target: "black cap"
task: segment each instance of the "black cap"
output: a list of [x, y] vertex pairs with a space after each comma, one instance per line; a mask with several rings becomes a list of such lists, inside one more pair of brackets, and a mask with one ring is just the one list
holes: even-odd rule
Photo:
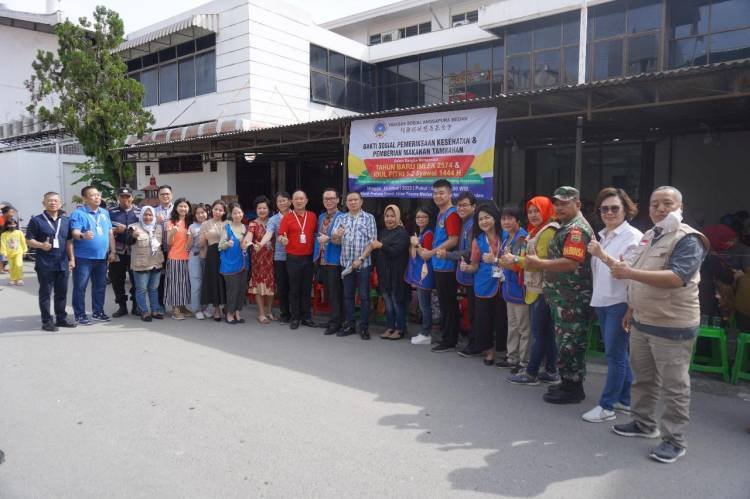
[[132, 198], [132, 192], [129, 188], [125, 187], [118, 189], [117, 193], [118, 197], [124, 195], [131, 196]]

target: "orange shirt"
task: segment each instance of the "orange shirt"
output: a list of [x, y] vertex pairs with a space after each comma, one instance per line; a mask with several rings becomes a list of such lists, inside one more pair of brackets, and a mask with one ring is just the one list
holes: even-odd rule
[[[177, 231], [172, 238], [172, 242], [168, 252], [168, 258], [174, 260], [188, 260], [189, 256], [189, 249], [187, 245], [188, 239], [188, 232], [186, 228], [184, 220], [180, 220], [177, 224]], [[169, 234], [170, 230], [175, 226], [170, 220], [167, 225], [167, 234]]]

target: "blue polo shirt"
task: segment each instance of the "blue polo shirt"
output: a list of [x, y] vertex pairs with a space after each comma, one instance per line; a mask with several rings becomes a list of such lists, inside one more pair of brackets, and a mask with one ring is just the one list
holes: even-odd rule
[[[277, 213], [271, 217], [267, 223], [266, 230], [276, 235], [278, 231], [282, 217], [281, 213]], [[273, 261], [286, 261], [287, 258], [286, 247], [277, 241], [274, 248], [274, 252]]]
[[68, 258], [66, 250], [66, 242], [70, 237], [70, 223], [68, 217], [64, 216], [59, 216], [54, 221], [46, 212], [32, 217], [27, 228], [26, 236], [28, 240], [34, 240], [41, 243], [48, 242], [52, 245], [57, 233], [58, 244], [58, 248], [53, 248], [49, 251], [37, 249], [35, 255], [35, 269], [37, 272], [58, 271], [68, 271]]
[[109, 234], [112, 229], [112, 226], [109, 214], [106, 209], [98, 208], [94, 212], [85, 205], [75, 210], [70, 217], [70, 230], [77, 229], [83, 232], [92, 231], [94, 235], [93, 240], [77, 239], [73, 239], [74, 253], [76, 258], [94, 259], [106, 259], [109, 248]]

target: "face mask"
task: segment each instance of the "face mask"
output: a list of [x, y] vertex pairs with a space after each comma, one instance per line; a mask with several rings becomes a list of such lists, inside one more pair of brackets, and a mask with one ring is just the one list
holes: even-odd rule
[[681, 208], [671, 212], [662, 220], [654, 226], [662, 228], [662, 233], [668, 233], [676, 231], [679, 228], [683, 218]]

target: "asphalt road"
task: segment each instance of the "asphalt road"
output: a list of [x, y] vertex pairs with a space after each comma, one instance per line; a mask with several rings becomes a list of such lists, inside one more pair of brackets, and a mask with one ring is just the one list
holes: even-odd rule
[[593, 369], [586, 384], [588, 398], [582, 405], [550, 406], [540, 400], [545, 387], [518, 387], [503, 382], [500, 370], [483, 366], [480, 359], [463, 359], [454, 354], [435, 354], [405, 341], [325, 337], [320, 329], [291, 330], [278, 324], [263, 326], [252, 320], [254, 309], [246, 309], [247, 324], [236, 326], [196, 320], [144, 323], [133, 317], [57, 333], [40, 331], [33, 273], [28, 273], [24, 288], [7, 287], [0, 292], [0, 445], [6, 460], [0, 467], [0, 498], [93, 497], [439, 497], [472, 496], [575, 498], [750, 498], [750, 466], [750, 384], [721, 394], [694, 392], [688, 454], [672, 466], [648, 460], [647, 450], [658, 442], [614, 436], [607, 424], [584, 423], [579, 416], [595, 404], [603, 381], [601, 365]]

